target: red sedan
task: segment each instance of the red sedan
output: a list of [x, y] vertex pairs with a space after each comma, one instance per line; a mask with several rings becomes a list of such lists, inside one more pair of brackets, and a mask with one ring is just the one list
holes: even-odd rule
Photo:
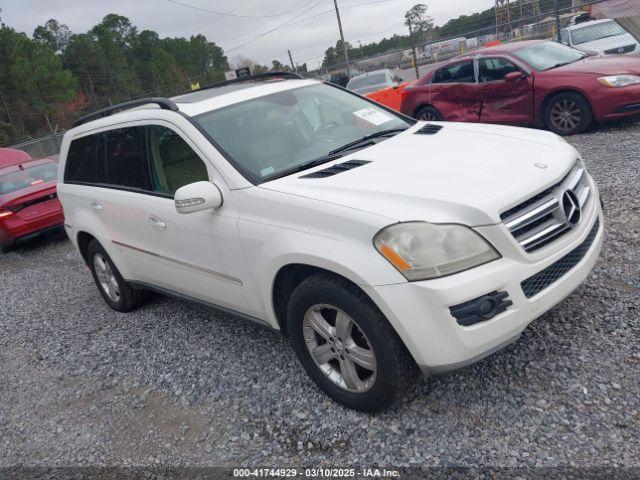
[[592, 56], [558, 43], [547, 41], [527, 41], [496, 46], [459, 56], [441, 65], [405, 88], [400, 111], [421, 120], [444, 120], [543, 126], [559, 134], [568, 135], [585, 131], [593, 121], [604, 122], [640, 113], [640, 57], [616, 55]]
[[64, 222], [63, 210], [56, 193], [57, 169], [57, 163], [49, 159], [31, 160], [26, 162], [0, 168], [0, 251], [19, 242], [29, 239], [47, 231], [59, 228]]

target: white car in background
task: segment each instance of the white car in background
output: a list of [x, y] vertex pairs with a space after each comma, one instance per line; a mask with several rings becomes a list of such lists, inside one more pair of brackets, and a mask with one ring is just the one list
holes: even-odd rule
[[575, 148], [553, 133], [505, 126], [418, 122], [338, 87], [285, 74], [271, 74], [232, 81], [175, 97], [145, 99], [114, 106], [79, 120], [64, 136], [60, 157], [58, 195], [64, 207], [66, 232], [91, 270], [99, 292], [110, 307], [122, 313], [143, 305], [148, 289], [200, 303], [280, 331], [289, 337], [303, 367], [324, 393], [351, 408], [372, 412], [387, 407], [411, 382], [418, 369], [429, 375], [456, 370], [479, 360], [517, 339], [528, 324], [564, 299], [586, 278], [599, 256], [604, 228], [598, 190]]
[[353, 77], [348, 83], [346, 88], [359, 94], [363, 95], [387, 88], [398, 86], [402, 79], [395, 74], [391, 69], [382, 69], [369, 72]]
[[640, 53], [640, 44], [634, 37], [615, 21], [610, 19], [600, 19], [576, 24], [568, 27], [561, 30], [561, 43], [586, 52], [594, 52], [608, 54]]

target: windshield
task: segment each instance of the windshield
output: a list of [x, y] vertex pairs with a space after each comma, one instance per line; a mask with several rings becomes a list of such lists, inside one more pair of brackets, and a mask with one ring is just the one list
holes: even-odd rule
[[575, 62], [587, 56], [585, 53], [564, 45], [554, 42], [544, 42], [522, 48], [514, 52], [514, 55], [532, 66], [535, 70], [542, 71], [561, 65]]
[[57, 171], [58, 167], [56, 163], [50, 162], [24, 168], [22, 165], [17, 165], [7, 173], [0, 174], [0, 194], [5, 194], [10, 193], [43, 183], [52, 181], [57, 179]]
[[[410, 123], [401, 117], [357, 96], [328, 85], [319, 84], [285, 91], [253, 99], [199, 115], [197, 121], [216, 143], [235, 163], [236, 168], [254, 183], [261, 183], [309, 162], [326, 156], [335, 149], [366, 136], [387, 130], [407, 128]], [[381, 136], [376, 142], [385, 139]]]
[[620, 35], [627, 33], [620, 25], [615, 22], [611, 21], [609, 22], [605, 22], [579, 28], [571, 31], [573, 44], [580, 44], [597, 40], [603, 38]]
[[386, 73], [384, 72], [377, 73], [368, 75], [354, 78], [349, 82], [348, 87], [350, 89], [358, 89], [378, 84], [384, 84], [386, 81]]

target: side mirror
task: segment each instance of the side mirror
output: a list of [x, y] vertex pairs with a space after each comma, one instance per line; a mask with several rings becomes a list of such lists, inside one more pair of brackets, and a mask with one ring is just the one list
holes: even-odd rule
[[517, 72], [511, 72], [505, 75], [504, 80], [508, 83], [512, 83], [525, 77], [526, 75], [519, 71], [515, 71]]
[[218, 187], [213, 183], [206, 181], [200, 181], [183, 186], [175, 192], [174, 200], [176, 209], [179, 213], [187, 214], [202, 211], [216, 209], [223, 205], [223, 197]]

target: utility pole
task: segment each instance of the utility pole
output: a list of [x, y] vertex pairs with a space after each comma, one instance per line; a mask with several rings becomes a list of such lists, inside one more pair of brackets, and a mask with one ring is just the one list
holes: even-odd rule
[[292, 70], [295, 73], [297, 73], [295, 67], [294, 68], [294, 63], [292, 57], [291, 51], [289, 49], [288, 51], [288, 55], [289, 57]]
[[337, 0], [334, 0], [335, 9], [339, 28], [340, 36], [343, 46], [344, 55], [346, 66], [347, 76], [350, 80], [351, 76], [348, 54], [348, 48], [346, 43], [344, 37], [339, 11], [337, 3]]
[[410, 39], [412, 46], [413, 62], [416, 78], [417, 80], [419, 77], [419, 71], [417, 61], [417, 54], [415, 46], [413, 40], [413, 34], [411, 20], [407, 18], [408, 24], [408, 26], [410, 34]]
[[558, 0], [554, 0], [555, 17], [556, 33], [556, 39], [559, 43], [561, 39], [561, 35], [560, 12], [559, 7]]

